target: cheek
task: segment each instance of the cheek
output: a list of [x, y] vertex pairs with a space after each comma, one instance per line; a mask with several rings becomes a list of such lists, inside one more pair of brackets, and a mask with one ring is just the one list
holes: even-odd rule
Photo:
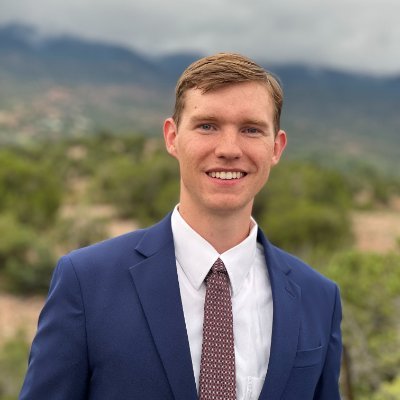
[[186, 140], [183, 140], [177, 143], [176, 150], [178, 160], [188, 165], [195, 165], [203, 161], [212, 154], [212, 147], [209, 142], [207, 142], [204, 140], [196, 140], [187, 138]]
[[273, 154], [273, 145], [268, 143], [263, 143], [265, 144], [261, 145], [257, 148], [257, 152], [254, 152], [254, 159], [261, 171], [262, 170], [269, 171], [270, 168], [272, 164]]
[[191, 174], [194, 170], [196, 161], [195, 160], [195, 156], [193, 151], [190, 151], [190, 147], [188, 148], [182, 148], [182, 146], [180, 146], [179, 148], [178, 146], [176, 153], [176, 157], [178, 161], [181, 173], [181, 175], [186, 175]]

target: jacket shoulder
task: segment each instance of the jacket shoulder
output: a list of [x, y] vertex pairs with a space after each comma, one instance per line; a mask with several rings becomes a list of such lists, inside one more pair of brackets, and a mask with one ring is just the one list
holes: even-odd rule
[[300, 284], [314, 283], [320, 287], [323, 287], [336, 290], [337, 286], [335, 282], [328, 278], [298, 257], [278, 247], [271, 245], [272, 249], [280, 260], [286, 264], [290, 272], [290, 277], [292, 279]]
[[154, 225], [147, 228], [137, 230], [82, 248], [73, 251], [67, 254], [73, 264], [77, 266], [82, 263], [86, 265], [94, 265], [113, 264], [118, 263], [124, 265], [128, 263], [131, 265], [147, 256], [148, 248], [156, 248], [171, 241], [172, 235], [170, 220], [170, 215], [167, 215], [164, 219]]
[[66, 256], [70, 258], [73, 263], [84, 261], [90, 261], [91, 263], [97, 260], [109, 261], [116, 258], [122, 257], [125, 255], [135, 253], [135, 248], [138, 243], [146, 232], [148, 229], [140, 229], [112, 238], [81, 248], [69, 252]]

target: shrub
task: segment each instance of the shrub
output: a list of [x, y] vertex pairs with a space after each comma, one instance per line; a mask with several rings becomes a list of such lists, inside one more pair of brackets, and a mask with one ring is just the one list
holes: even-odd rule
[[16, 337], [6, 342], [0, 350], [0, 400], [16, 400], [22, 384], [23, 377], [27, 367], [27, 362], [29, 347], [22, 332], [20, 332]]
[[3, 150], [0, 154], [0, 212], [5, 212], [11, 210], [20, 222], [33, 226], [41, 228], [49, 226], [54, 219], [59, 206], [61, 202], [62, 192], [61, 186], [54, 171], [39, 163], [34, 163], [21, 157]]
[[51, 276], [55, 263], [55, 258], [51, 248], [51, 244], [44, 240], [28, 227], [18, 222], [12, 214], [0, 215], [0, 236], [2, 239], [0, 242], [0, 273], [3, 277], [4, 283], [7, 289], [17, 292], [24, 293], [43, 292], [47, 291]]
[[256, 198], [254, 206], [254, 216], [265, 230], [268, 237], [276, 244], [303, 257], [311, 252], [320, 251], [332, 251], [352, 244], [351, 236], [349, 212], [352, 202], [350, 189], [347, 185], [344, 177], [338, 172], [307, 163], [295, 162], [280, 166], [273, 170], [269, 181]]
[[335, 256], [329, 265], [323, 269], [324, 273], [338, 283], [341, 290], [343, 306], [343, 321], [342, 325], [343, 337], [350, 354], [352, 383], [357, 396], [368, 396], [376, 390], [385, 382], [389, 382], [395, 378], [400, 368], [400, 337], [398, 321], [400, 292], [400, 254], [369, 254], [352, 251]]

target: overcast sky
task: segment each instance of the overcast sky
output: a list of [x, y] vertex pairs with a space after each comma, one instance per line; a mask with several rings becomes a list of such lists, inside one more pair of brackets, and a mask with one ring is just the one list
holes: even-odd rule
[[236, 51], [265, 62], [275, 63], [296, 62], [326, 66], [370, 73], [387, 74], [400, 73], [400, 0], [282, 0], [276, 1], [258, 0], [50, 0], [0, 0], [0, 24], [17, 21], [32, 24], [45, 34], [66, 33], [124, 44], [150, 55], [178, 51], [193, 51], [208, 54], [220, 51]]

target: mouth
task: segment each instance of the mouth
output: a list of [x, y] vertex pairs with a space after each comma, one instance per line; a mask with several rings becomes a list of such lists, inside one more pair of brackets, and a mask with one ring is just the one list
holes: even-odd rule
[[246, 173], [239, 171], [211, 171], [206, 174], [210, 177], [223, 180], [229, 180], [240, 179], [246, 175], [248, 175]]

